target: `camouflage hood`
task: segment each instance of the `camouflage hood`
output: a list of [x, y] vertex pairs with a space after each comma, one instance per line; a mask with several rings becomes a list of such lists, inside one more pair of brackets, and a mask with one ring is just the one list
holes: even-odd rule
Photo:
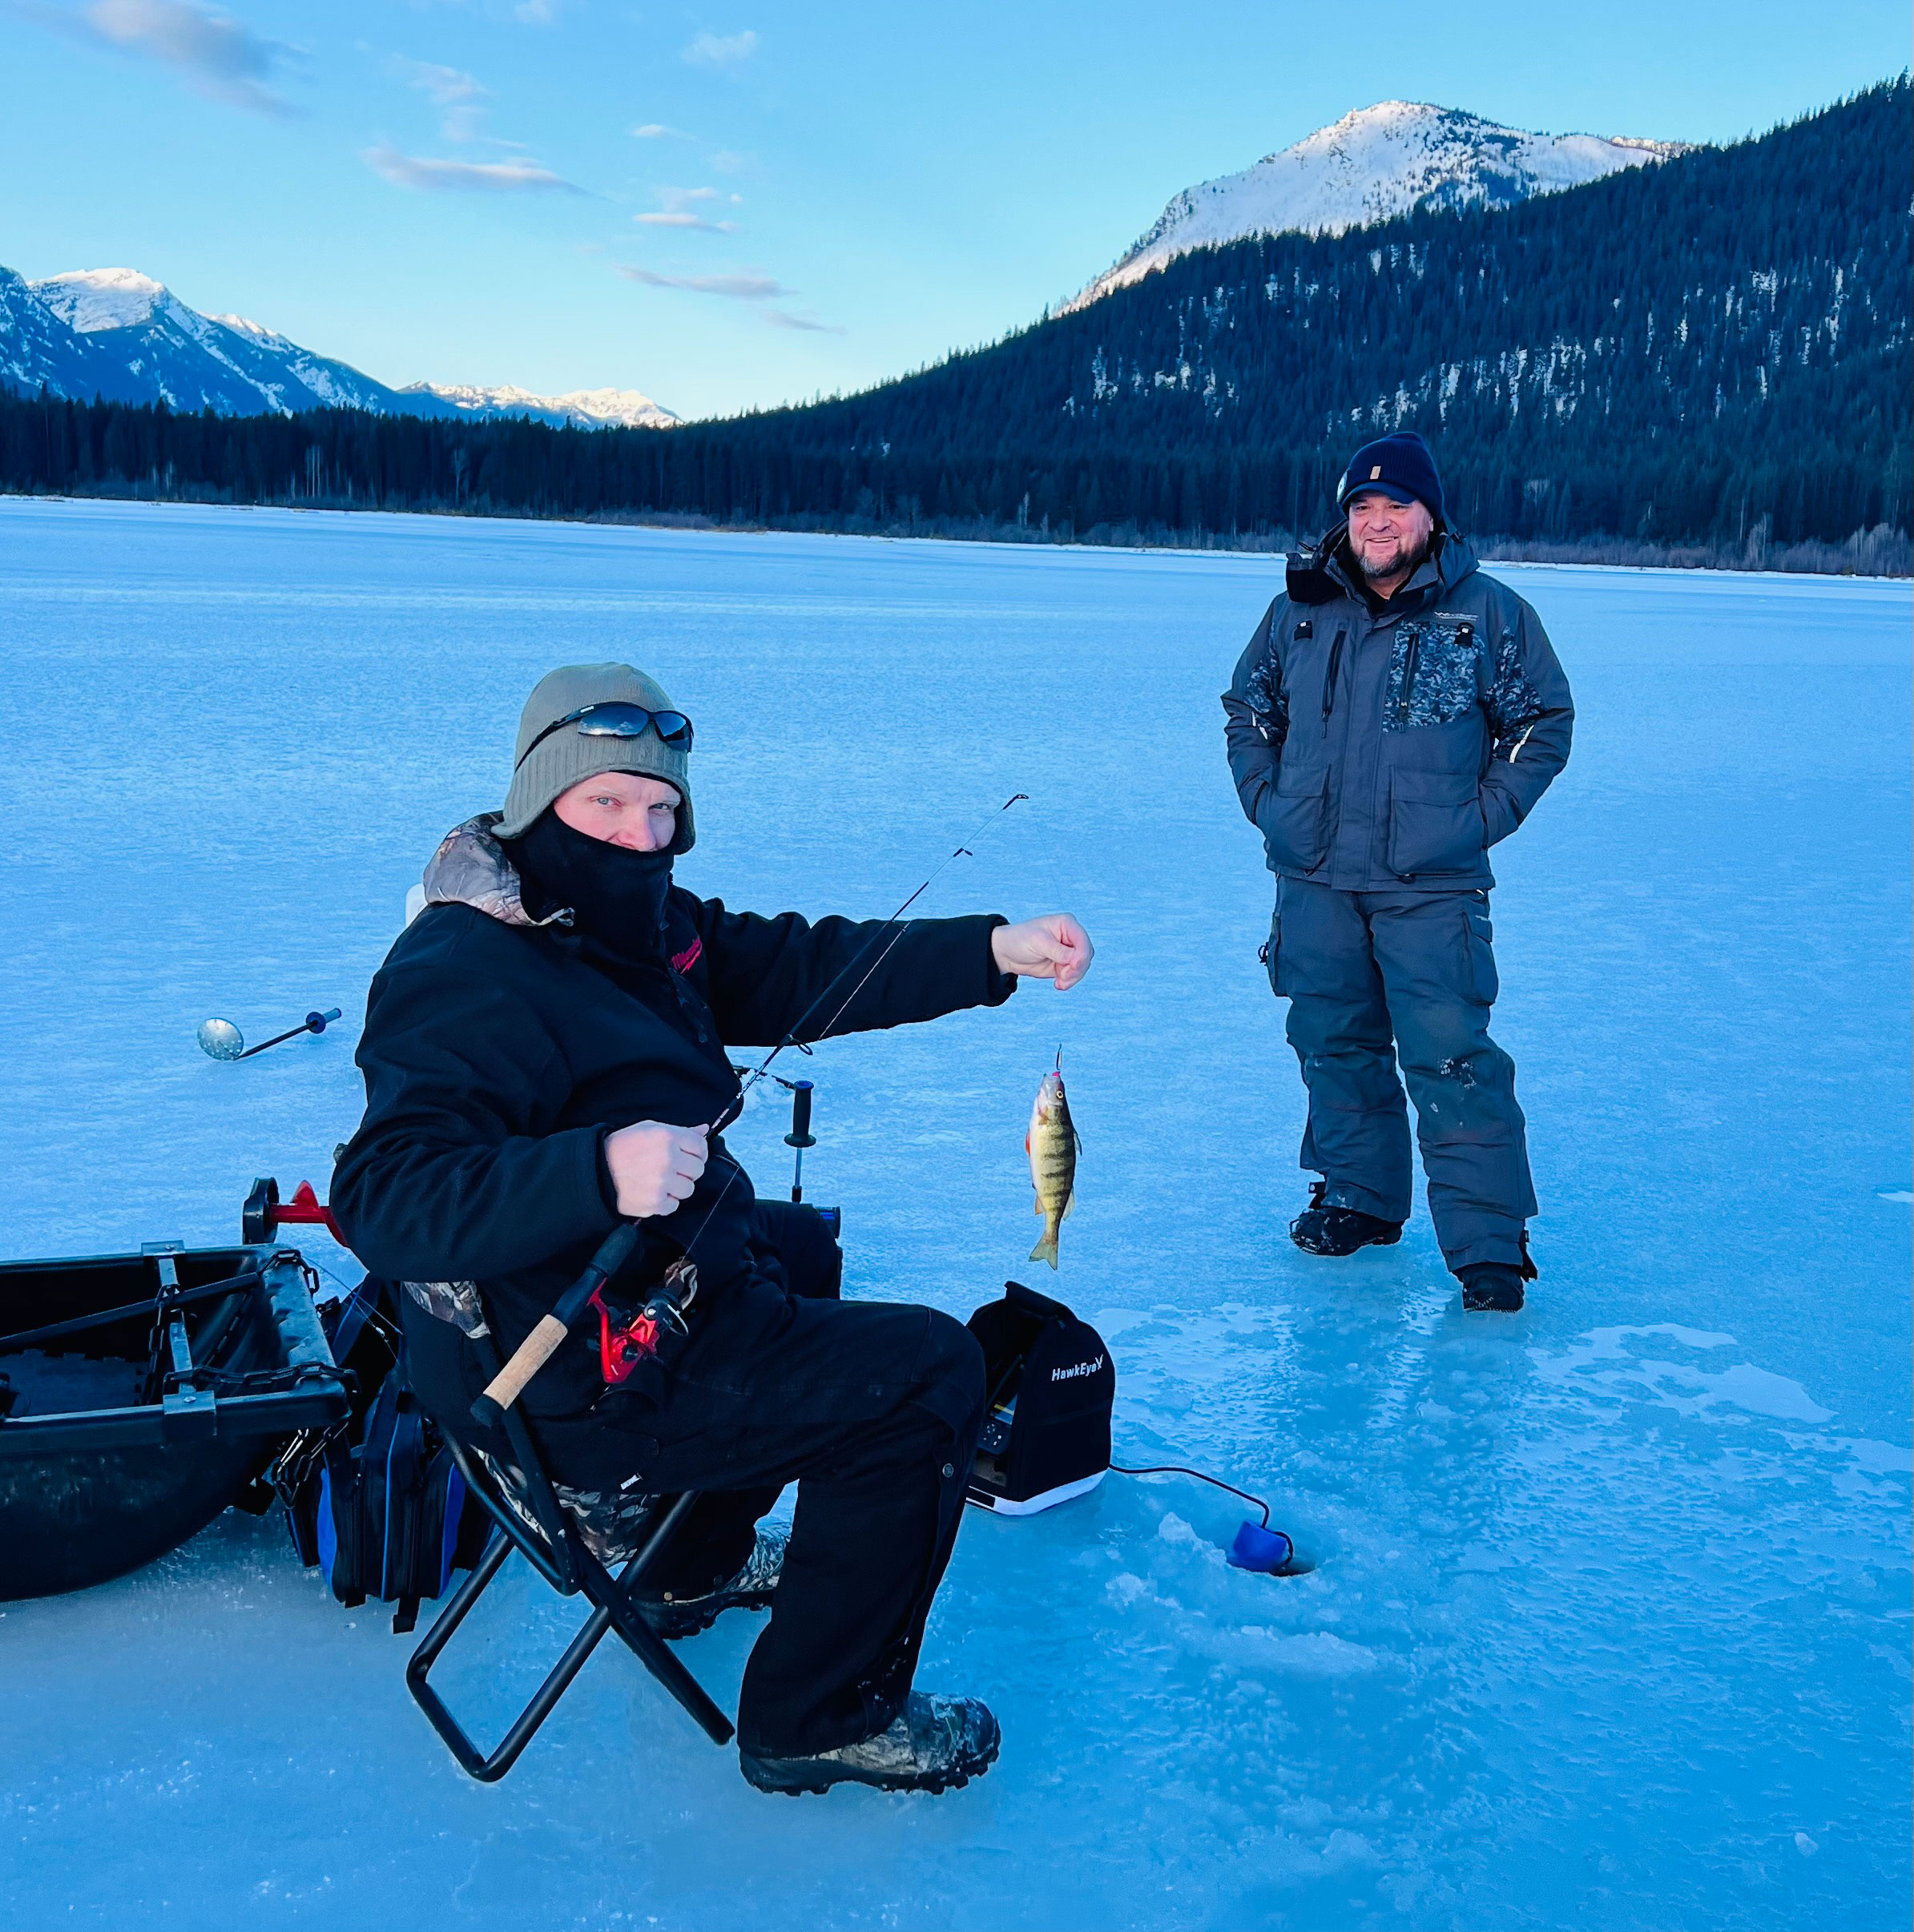
[[529, 928], [573, 924], [571, 909], [561, 907], [542, 920], [533, 919], [523, 905], [520, 878], [495, 834], [503, 815], [488, 811], [466, 820], [446, 835], [425, 870], [422, 883], [423, 905], [462, 903], [506, 924]]

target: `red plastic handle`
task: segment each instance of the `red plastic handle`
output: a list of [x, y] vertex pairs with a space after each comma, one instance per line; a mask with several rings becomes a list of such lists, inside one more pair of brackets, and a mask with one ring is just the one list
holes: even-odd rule
[[307, 1224], [324, 1226], [342, 1247], [348, 1244], [328, 1205], [319, 1202], [310, 1181], [300, 1182], [289, 1202], [270, 1204], [266, 1211], [273, 1227], [286, 1224]]

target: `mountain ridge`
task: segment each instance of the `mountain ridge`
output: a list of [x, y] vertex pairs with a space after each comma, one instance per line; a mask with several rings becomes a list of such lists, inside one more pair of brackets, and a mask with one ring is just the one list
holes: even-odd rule
[[235, 416], [340, 408], [445, 418], [522, 417], [562, 427], [671, 427], [677, 416], [639, 391], [601, 388], [549, 396], [510, 385], [412, 384], [397, 389], [244, 316], [204, 314], [189, 307], [163, 284], [132, 268], [72, 271], [32, 281], [0, 267], [0, 384], [82, 400], [96, 395], [121, 402], [157, 402], [178, 411]]

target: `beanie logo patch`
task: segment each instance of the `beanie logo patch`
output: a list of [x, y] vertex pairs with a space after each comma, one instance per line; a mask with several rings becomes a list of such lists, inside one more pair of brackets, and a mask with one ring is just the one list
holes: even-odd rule
[[1380, 480], [1382, 472], [1380, 465], [1372, 466], [1370, 474], [1371, 481]]

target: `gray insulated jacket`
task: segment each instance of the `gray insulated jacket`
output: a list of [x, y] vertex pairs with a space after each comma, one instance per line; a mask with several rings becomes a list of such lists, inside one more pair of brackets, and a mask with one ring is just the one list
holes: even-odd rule
[[1574, 719], [1569, 687], [1536, 612], [1505, 586], [1481, 573], [1468, 544], [1449, 537], [1378, 612], [1361, 592], [1339, 526], [1316, 549], [1290, 558], [1287, 591], [1273, 603], [1243, 652], [1223, 702], [1229, 759], [1243, 811], [1263, 834], [1271, 871], [1347, 891], [1458, 890], [1493, 886], [1486, 850], [1519, 826], [1568, 759]]

